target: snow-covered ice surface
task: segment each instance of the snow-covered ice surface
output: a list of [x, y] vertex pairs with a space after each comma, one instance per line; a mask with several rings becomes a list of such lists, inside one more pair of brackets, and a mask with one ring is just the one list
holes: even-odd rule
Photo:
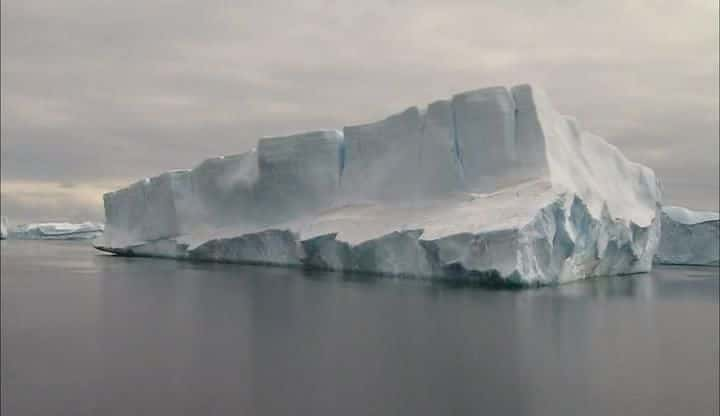
[[720, 221], [720, 212], [704, 211], [694, 211], [683, 207], [671, 206], [663, 206], [662, 209], [663, 213], [668, 219], [680, 224], [687, 225], [694, 225], [707, 222]]
[[520, 284], [549, 284], [596, 276], [649, 271], [660, 237], [660, 189], [651, 169], [627, 160], [616, 147], [582, 130], [575, 120], [559, 114], [541, 91], [527, 84], [510, 88], [494, 87], [465, 92], [422, 108], [414, 107], [375, 123], [259, 140], [257, 148], [242, 155], [207, 160], [192, 170], [174, 171], [144, 180], [104, 196], [107, 225], [105, 234], [94, 243], [99, 249], [120, 254], [307, 267], [349, 271]]
[[665, 205], [662, 209], [662, 234], [660, 243], [654, 262], [662, 264], [687, 265], [720, 265], [720, 214], [716, 212], [693, 211], [685, 208]]
[[34, 223], [18, 225], [9, 234], [9, 238], [14, 239], [33, 239], [56, 240], [69, 240], [92, 239], [99, 237], [103, 232], [105, 225], [91, 222], [78, 223], [56, 222], [47, 222], [45, 223]]
[[8, 235], [8, 224], [7, 217], [1, 215], [0, 220], [0, 239], [6, 239]]

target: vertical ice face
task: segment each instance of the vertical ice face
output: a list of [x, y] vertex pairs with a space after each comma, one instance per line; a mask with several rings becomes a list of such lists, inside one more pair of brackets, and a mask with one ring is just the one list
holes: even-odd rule
[[174, 171], [140, 181], [118, 191], [104, 194], [106, 221], [106, 232], [104, 237], [108, 243], [132, 244], [137, 242], [169, 238], [188, 233], [230, 225], [237, 226], [245, 221], [253, 222], [252, 214], [254, 207], [253, 187], [257, 177], [257, 154], [253, 151], [240, 155], [208, 159], [190, 171]]
[[343, 141], [342, 133], [336, 130], [325, 130], [284, 137], [262, 138], [258, 144], [258, 156], [259, 174], [256, 191], [259, 212], [262, 222], [269, 223], [285, 220], [312, 212], [318, 209], [329, 207], [336, 198], [340, 180], [341, 156]]
[[517, 160], [516, 169], [516, 174], [520, 177], [532, 178], [546, 175], [548, 170], [546, 154], [545, 140], [535, 105], [532, 88], [528, 85], [513, 86], [511, 90], [515, 106], [515, 143]]
[[104, 195], [104, 200], [108, 233], [118, 240], [128, 243], [139, 241], [152, 240], [175, 237], [181, 233], [181, 224], [178, 220], [175, 202], [175, 189], [186, 179], [187, 171], [173, 171], [151, 178], [147, 178], [133, 184], [127, 188]]
[[458, 153], [455, 144], [455, 131], [454, 118], [450, 101], [442, 100], [429, 105], [424, 115], [420, 145], [419, 168], [419, 175], [416, 180], [419, 184], [420, 199], [434, 199], [452, 192], [460, 191], [462, 187], [462, 173], [458, 159]]
[[194, 225], [201, 227], [205, 225], [212, 228], [254, 222], [256, 213], [254, 187], [258, 177], [258, 159], [256, 150], [242, 154], [208, 159], [190, 171], [189, 177], [190, 183], [190, 192], [184, 192], [175, 196], [178, 200], [178, 209], [186, 229]]
[[413, 199], [417, 197], [420, 153], [420, 144], [422, 132], [422, 120], [418, 107], [414, 107], [375, 123], [346, 127], [344, 129], [345, 146], [344, 150], [345, 158], [343, 171], [341, 177], [341, 201], [351, 202], [360, 201], [392, 201]]
[[720, 265], [720, 213], [713, 212], [692, 211], [681, 207], [667, 206], [662, 208], [662, 231], [660, 245], [655, 256], [655, 262], [663, 264], [692, 265]]
[[465, 180], [468, 190], [479, 192], [493, 192], [497, 187], [506, 185], [505, 177], [512, 173], [517, 158], [515, 147], [515, 106], [512, 96], [505, 87], [493, 87], [463, 93], [454, 96], [452, 100], [456, 139]]
[[293, 233], [286, 230], [275, 230], [271, 229], [230, 238], [212, 239], [188, 251], [189, 258], [197, 260], [210, 261], [261, 264], [270, 264], [299, 266], [304, 255], [302, 247]]

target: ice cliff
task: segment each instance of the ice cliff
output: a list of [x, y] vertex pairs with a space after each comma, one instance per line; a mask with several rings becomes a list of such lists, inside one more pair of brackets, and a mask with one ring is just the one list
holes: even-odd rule
[[9, 238], [14, 239], [49, 240], [72, 240], [93, 239], [102, 235], [104, 228], [103, 224], [89, 222], [79, 223], [55, 222], [46, 222], [44, 223], [32, 223], [19, 225], [9, 232]]
[[244, 154], [206, 160], [193, 169], [168, 172], [105, 195], [106, 231], [95, 247], [118, 254], [152, 256], [209, 261], [267, 264], [426, 277], [468, 279], [525, 285], [555, 283], [595, 276], [649, 271], [660, 237], [659, 205], [661, 194], [653, 171], [626, 159], [616, 147], [580, 128], [578, 122], [557, 112], [542, 91], [525, 84], [510, 88], [494, 87], [465, 92], [422, 108], [414, 107], [374, 123], [259, 140], [256, 148]]
[[655, 263], [682, 265], [720, 265], [720, 214], [716, 212], [708, 212], [692, 211], [684, 208], [672, 206], [665, 206], [662, 210], [661, 218], [662, 222], [662, 234], [659, 247], [655, 257]]

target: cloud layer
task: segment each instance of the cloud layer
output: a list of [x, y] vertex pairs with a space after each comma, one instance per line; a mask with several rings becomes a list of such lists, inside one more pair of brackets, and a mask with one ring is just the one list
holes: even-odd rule
[[[592, 1], [353, 1], [194, 1], [2, 0], [2, 161], [2, 212], [18, 219], [102, 217], [101, 192], [168, 169], [191, 167], [205, 157], [241, 152], [253, 146], [258, 137], [371, 121], [408, 107], [481, 86], [533, 82], [545, 86], [559, 110], [576, 116], [585, 127], [618, 145], [632, 159], [653, 167], [664, 181], [668, 202], [718, 209], [718, 6], [716, 0]], [[48, 195], [64, 195], [48, 205]]]

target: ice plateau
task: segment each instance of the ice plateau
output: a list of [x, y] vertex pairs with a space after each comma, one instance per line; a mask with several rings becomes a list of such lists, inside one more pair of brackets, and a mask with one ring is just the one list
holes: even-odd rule
[[662, 234], [658, 250], [655, 257], [655, 262], [662, 264], [685, 265], [720, 265], [720, 214], [716, 212], [692, 211], [685, 208], [673, 206], [666, 206], [662, 208], [661, 220]]
[[102, 235], [104, 228], [103, 224], [90, 222], [78, 223], [56, 222], [45, 222], [43, 223], [32, 223], [19, 225], [9, 232], [9, 238], [14, 239], [41, 240], [85, 240], [94, 239]]
[[660, 188], [652, 170], [625, 158], [617, 148], [580, 128], [578, 122], [557, 112], [541, 89], [525, 85], [510, 87], [492, 87], [465, 92], [422, 108], [414, 107], [374, 123], [259, 140], [256, 148], [244, 154], [206, 160], [193, 169], [167, 172], [104, 195], [106, 231], [94, 244], [98, 249], [122, 255], [154, 256], [205, 261], [250, 263], [526, 285], [550, 284], [596, 276], [649, 272], [660, 238]]

